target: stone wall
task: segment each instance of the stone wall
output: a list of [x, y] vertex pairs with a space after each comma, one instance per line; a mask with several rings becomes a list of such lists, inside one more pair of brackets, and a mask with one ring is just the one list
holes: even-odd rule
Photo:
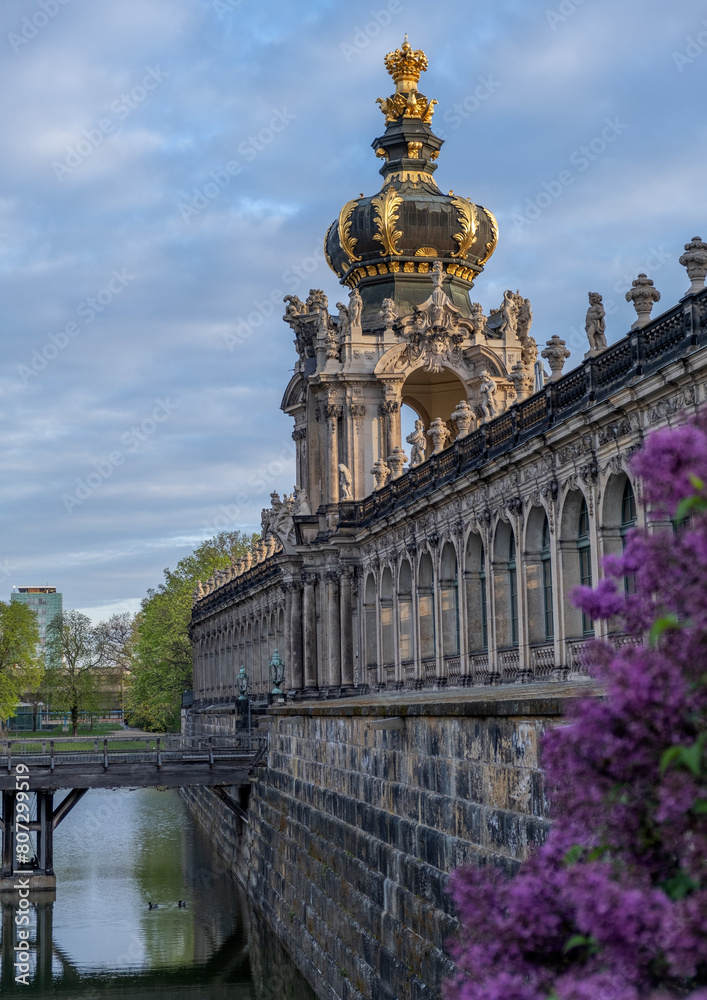
[[457, 927], [446, 890], [449, 872], [461, 864], [494, 861], [511, 873], [548, 831], [547, 806], [538, 758], [538, 741], [546, 727], [557, 721], [567, 700], [590, 688], [586, 681], [560, 685], [506, 686], [464, 691], [390, 695], [273, 708], [268, 764], [253, 777], [246, 825], [208, 790], [188, 789], [188, 800], [274, 932], [321, 998], [387, 1000], [434, 998], [452, 967], [444, 946]]

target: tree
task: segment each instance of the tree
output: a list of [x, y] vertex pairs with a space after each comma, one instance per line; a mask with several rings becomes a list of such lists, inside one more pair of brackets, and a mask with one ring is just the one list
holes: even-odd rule
[[198, 581], [207, 579], [215, 570], [224, 568], [247, 551], [258, 536], [234, 532], [220, 532], [215, 538], [202, 542], [193, 553], [179, 561], [175, 570], [164, 569], [165, 581], [156, 589], [150, 590], [137, 617], [136, 659], [131, 678], [128, 699], [132, 717], [148, 730], [178, 730], [181, 694], [192, 686], [192, 654], [188, 631], [191, 616], [193, 591]]
[[[452, 889], [463, 929], [454, 953], [461, 973], [446, 989], [449, 1000], [594, 1000], [600, 996], [615, 1000], [673, 996], [707, 997], [707, 554], [707, 419], [702, 417], [685, 426], [652, 434], [632, 467], [642, 478], [652, 518], [673, 518], [673, 528], [631, 532], [623, 556], [604, 559], [607, 576], [594, 591], [579, 587], [574, 601], [594, 619], [623, 615], [628, 633], [648, 641], [614, 650], [607, 642], [593, 643], [594, 670], [605, 686], [605, 697], [583, 699], [571, 710], [570, 725], [556, 728], [544, 738], [543, 758], [554, 821], [547, 841], [510, 881], [494, 868], [465, 868], [452, 875]], [[627, 593], [621, 578], [635, 573], [635, 594]]]
[[104, 656], [99, 634], [87, 616], [75, 610], [71, 610], [55, 615], [46, 628], [46, 642], [48, 658], [47, 677], [47, 688], [53, 709], [69, 711], [71, 715], [72, 735], [77, 736], [79, 711], [94, 711], [100, 706], [101, 696], [98, 669], [103, 662]]
[[37, 649], [40, 639], [36, 615], [27, 605], [19, 602], [0, 602], [0, 725], [4, 726], [8, 718], [12, 716], [25, 691], [35, 688], [40, 684], [42, 675], [42, 664], [37, 655]]
[[134, 665], [137, 636], [136, 622], [138, 617], [127, 612], [120, 614], [116, 614], [96, 626], [96, 633], [101, 652], [101, 673], [106, 692], [114, 691], [119, 700], [121, 709], [125, 709], [125, 689]]

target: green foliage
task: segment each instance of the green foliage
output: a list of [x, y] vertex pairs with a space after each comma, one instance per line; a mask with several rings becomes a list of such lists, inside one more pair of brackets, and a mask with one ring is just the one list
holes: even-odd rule
[[71, 713], [73, 735], [77, 735], [79, 711], [96, 711], [101, 707], [102, 687], [98, 669], [103, 661], [103, 651], [98, 630], [93, 627], [89, 618], [78, 611], [70, 610], [56, 615], [47, 626], [46, 641], [47, 653], [46, 688], [52, 710], [64, 710]]
[[128, 697], [132, 723], [153, 731], [178, 730], [181, 694], [192, 686], [192, 655], [188, 632], [191, 617], [193, 591], [199, 580], [205, 580], [215, 572], [244, 555], [258, 535], [249, 536], [237, 531], [219, 533], [215, 538], [202, 542], [193, 553], [179, 561], [175, 570], [164, 569], [165, 581], [144, 598], [136, 623], [135, 658]]
[[12, 716], [25, 691], [37, 687], [41, 681], [43, 667], [36, 654], [40, 636], [35, 613], [23, 602], [0, 602], [0, 723], [4, 724], [7, 719]]

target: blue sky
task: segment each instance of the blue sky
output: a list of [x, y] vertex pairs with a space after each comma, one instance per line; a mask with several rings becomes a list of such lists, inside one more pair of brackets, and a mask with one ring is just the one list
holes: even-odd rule
[[282, 295], [321, 286], [335, 302], [341, 293], [321, 254], [322, 236], [346, 199], [378, 191], [381, 182], [371, 142], [385, 127], [375, 99], [393, 92], [382, 58], [405, 34], [430, 57], [420, 89], [440, 101], [432, 125], [446, 140], [435, 174], [440, 184], [492, 209], [500, 225], [499, 246], [473, 291], [486, 310], [499, 305], [505, 288], [519, 289], [532, 302], [537, 342], [557, 334], [568, 342], [574, 366], [586, 350], [583, 328], [589, 290], [604, 294], [609, 340], [624, 336], [636, 315], [623, 296], [638, 271], [647, 271], [663, 295], [655, 314], [675, 303], [690, 285], [677, 258], [692, 235], [707, 236], [704, 164], [707, 160], [707, 9], [697, 0], [670, 5], [654, 0], [497, 0], [492, 4], [391, 0], [381, 3], [318, 0], [3, 0], [1, 7], [0, 279], [3, 347], [0, 363], [0, 588], [51, 583], [65, 594], [65, 606], [89, 610], [94, 617], [131, 607], [186, 553], [221, 527], [256, 530], [272, 489], [291, 491], [294, 478], [292, 427], [278, 406], [295, 360], [291, 331], [282, 322]]

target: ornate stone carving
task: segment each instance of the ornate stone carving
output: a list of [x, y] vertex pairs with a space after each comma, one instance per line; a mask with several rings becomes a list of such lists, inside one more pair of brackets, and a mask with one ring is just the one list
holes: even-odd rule
[[382, 304], [382, 306], [379, 313], [384, 326], [388, 330], [392, 330], [398, 316], [394, 300], [391, 298], [384, 298]]
[[381, 489], [385, 486], [389, 476], [390, 476], [390, 470], [386, 463], [382, 459], [378, 459], [374, 464], [374, 466], [371, 472], [374, 477], [376, 491]]
[[512, 382], [516, 395], [516, 402], [521, 402], [532, 392], [533, 378], [532, 374], [524, 365], [522, 361], [518, 361], [513, 367], [508, 375], [508, 379]]
[[626, 435], [639, 426], [637, 417], [634, 413], [629, 416], [621, 418], [605, 427], [599, 432], [598, 441], [599, 445], [603, 445], [617, 440], [621, 437]]
[[292, 433], [292, 437], [295, 442], [304, 441], [307, 436], [307, 429], [305, 425], [300, 427], [295, 427]]
[[703, 242], [700, 236], [692, 237], [691, 242], [684, 245], [685, 252], [679, 259], [679, 263], [687, 268], [688, 277], [691, 281], [691, 285], [686, 294], [694, 294], [702, 290], [705, 286], [705, 277], [707, 273], [707, 243]]
[[509, 512], [516, 516], [521, 515], [523, 508], [523, 502], [522, 497], [516, 496], [508, 499], [506, 503], [506, 507]]
[[294, 501], [292, 513], [302, 515], [311, 515], [311, 504], [307, 493], [302, 487], [296, 486], [294, 488]]
[[356, 403], [350, 403], [350, 413], [353, 418], [361, 418], [365, 416], [366, 412], [366, 407], [364, 404]]
[[673, 396], [661, 401], [649, 411], [649, 420], [652, 425], [667, 419], [683, 409], [692, 406], [697, 400], [697, 387], [692, 385], [685, 387]]
[[322, 290], [312, 289], [305, 304], [295, 295], [288, 295], [284, 297], [286, 308], [283, 320], [290, 325], [295, 335], [295, 345], [301, 360], [315, 357], [317, 342], [321, 342], [326, 348], [327, 356], [338, 356], [339, 348], [336, 327], [328, 312], [328, 298]]
[[566, 342], [557, 335], [553, 335], [546, 343], [546, 348], [541, 352], [541, 356], [547, 360], [551, 369], [550, 381], [554, 381], [558, 379], [562, 376], [562, 370], [565, 360], [570, 357], [571, 352], [566, 347]]
[[403, 451], [401, 447], [397, 446], [389, 452], [387, 459], [387, 463], [390, 469], [392, 480], [398, 479], [402, 474], [404, 464], [408, 461], [408, 457]]
[[351, 485], [352, 487], [352, 477], [348, 468], [343, 464], [339, 464], [338, 468], [339, 472], [339, 488], [340, 500], [344, 501], [353, 499]]
[[400, 331], [408, 340], [407, 361], [415, 363], [421, 360], [426, 371], [432, 373], [441, 371], [446, 364], [460, 365], [463, 361], [461, 345], [471, 333], [470, 320], [463, 320], [459, 311], [452, 303], [442, 288], [443, 272], [441, 261], [436, 261], [433, 266], [432, 276], [433, 290], [430, 297], [401, 322]]
[[406, 437], [406, 442], [411, 445], [410, 467], [412, 468], [425, 462], [426, 442], [426, 436], [424, 423], [421, 419], [415, 420], [415, 428], [413, 432]]
[[589, 344], [589, 353], [593, 354], [606, 349], [607, 345], [605, 334], [605, 311], [602, 302], [601, 294], [589, 291], [588, 296], [590, 304], [586, 314], [585, 323], [585, 330]]
[[631, 330], [639, 329], [650, 323], [650, 315], [654, 303], [660, 300], [660, 292], [654, 288], [654, 282], [644, 273], [640, 273], [632, 283], [632, 288], [625, 295], [626, 301], [632, 302], [638, 317], [631, 327]]
[[457, 440], [461, 439], [467, 436], [471, 430], [472, 424], [476, 422], [476, 418], [473, 410], [469, 403], [465, 400], [461, 400], [457, 405], [451, 416], [451, 420], [456, 424], [457, 430]]
[[485, 371], [482, 376], [481, 383], [479, 387], [479, 391], [481, 395], [482, 421], [488, 421], [496, 417], [499, 412], [498, 404], [496, 398], [496, 383]]
[[591, 434], [584, 434], [574, 441], [558, 451], [558, 461], [560, 465], [564, 465], [591, 451], [593, 443]]
[[471, 303], [471, 325], [474, 340], [477, 340], [483, 333], [486, 327], [487, 319], [483, 311], [482, 305], [477, 302]]
[[444, 450], [447, 441], [451, 434], [446, 424], [441, 418], [437, 417], [431, 423], [427, 431], [427, 436], [431, 438], [433, 443], [433, 454], [437, 454]]

